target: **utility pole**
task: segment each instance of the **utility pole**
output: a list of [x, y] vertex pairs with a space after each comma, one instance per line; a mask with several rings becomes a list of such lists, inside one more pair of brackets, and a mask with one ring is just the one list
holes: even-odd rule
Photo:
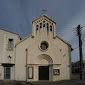
[[81, 28], [79, 24], [77, 27], [77, 31], [79, 42], [79, 50], [80, 62], [80, 80], [84, 79], [83, 78], [83, 62], [82, 49], [82, 45], [81, 34], [81, 30], [82, 26]]

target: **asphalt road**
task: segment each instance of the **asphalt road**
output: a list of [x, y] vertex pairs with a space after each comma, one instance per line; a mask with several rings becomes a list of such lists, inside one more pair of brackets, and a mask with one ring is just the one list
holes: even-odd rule
[[32, 83], [34, 85], [85, 85], [85, 80], [82, 81], [78, 80], [71, 80], [69, 81], [62, 81], [50, 82], [34, 82], [34, 84]]
[[69, 81], [59, 81], [53, 82], [49, 82], [43, 81], [45, 82], [33, 82], [35, 83], [31, 82], [27, 82], [15, 81], [0, 81], [0, 85], [85, 85], [85, 80], [82, 81], [78, 80], [71, 80]]
[[58, 82], [60, 83], [57, 82], [51, 85], [85, 85], [85, 81], [82, 81], [78, 80], [76, 81], [70, 81]]

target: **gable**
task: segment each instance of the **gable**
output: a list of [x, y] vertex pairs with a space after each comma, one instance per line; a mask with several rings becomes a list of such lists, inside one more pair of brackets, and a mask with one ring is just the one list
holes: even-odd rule
[[66, 44], [71, 47], [71, 45], [66, 41], [61, 38], [57, 35], [56, 35], [55, 39], [56, 37]]
[[44, 18], [47, 20], [52, 22], [56, 24], [56, 22], [52, 19], [46, 15], [45, 14], [33, 20], [32, 23], [36, 21], [40, 20]]
[[15, 47], [19, 44], [31, 37], [32, 38], [34, 37], [31, 35], [29, 35], [23, 39], [15, 45]]
[[0, 30], [4, 31], [5, 32], [6, 32], [17, 35], [19, 36], [19, 34], [13, 32], [0, 28]]
[[56, 29], [55, 31], [56, 27], [56, 22], [50, 18], [46, 15], [43, 15], [39, 17], [32, 21], [32, 28], [33, 26], [32, 31], [32, 35], [35, 36], [40, 37], [36, 35], [42, 34], [40, 35], [42, 36], [50, 36], [51, 38], [55, 37], [56, 33]]

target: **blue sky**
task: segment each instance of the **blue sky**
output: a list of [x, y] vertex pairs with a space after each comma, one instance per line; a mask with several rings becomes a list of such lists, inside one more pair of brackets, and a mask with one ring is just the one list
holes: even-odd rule
[[[73, 32], [73, 28], [76, 28], [79, 23], [81, 26], [85, 26], [85, 0], [0, 0], [0, 28], [7, 29], [5, 30], [11, 31], [17, 33], [23, 38], [25, 37], [32, 32], [32, 20], [39, 16], [43, 14], [42, 10], [45, 9], [47, 10], [46, 14], [50, 17], [54, 19], [55, 20], [57, 24], [56, 25], [56, 31], [57, 35], [61, 37], [63, 39], [71, 44], [73, 48], [79, 47], [78, 46], [78, 39], [76, 35], [76, 30], [74, 34]], [[79, 60], [78, 49], [79, 48], [75, 49], [72, 53], [72, 61], [76, 61]], [[85, 49], [85, 42], [84, 44], [85, 40], [84, 38], [83, 41], [83, 56], [85, 60], [85, 53], [84, 55]], [[82, 38], [85, 37], [85, 28], [82, 28]]]

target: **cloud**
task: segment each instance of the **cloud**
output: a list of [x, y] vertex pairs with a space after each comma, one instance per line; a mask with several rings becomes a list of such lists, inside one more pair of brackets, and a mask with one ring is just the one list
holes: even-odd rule
[[[66, 28], [64, 28], [66, 31], [65, 35], [63, 36], [64, 38], [65, 39], [69, 41], [72, 41], [74, 39], [73, 32], [73, 28], [75, 28], [80, 24], [82, 26], [80, 27], [85, 26], [85, 11], [80, 11], [80, 13], [75, 15], [67, 24]], [[83, 33], [85, 33], [85, 27], [84, 29], [82, 28]], [[76, 32], [76, 29], [75, 30]], [[69, 36], [68, 37], [68, 35], [69, 35]]]
[[[19, 34], [24, 38], [26, 36], [31, 32], [32, 28], [32, 23], [31, 23], [33, 19], [34, 19], [42, 14], [42, 9], [46, 9], [49, 10], [45, 13], [49, 15], [48, 16], [53, 18], [56, 22], [58, 26], [57, 27], [56, 33], [57, 31], [58, 33], [58, 29], [62, 32], [58, 35], [62, 38], [68, 42], [74, 47], [77, 47], [78, 45], [78, 40], [76, 35], [74, 34], [73, 33], [73, 28], [76, 28], [78, 24], [82, 24], [80, 25], [83, 26], [85, 25], [84, 21], [85, 23], [85, 14], [84, 16], [85, 12], [84, 10], [85, 8], [85, 0], [80, 0], [82, 1], [78, 0], [0, 0], [0, 25], [4, 25], [0, 27], [3, 27], [5, 29], [6, 27], [6, 29]], [[78, 49], [75, 49], [77, 50], [72, 53], [72, 56], [77, 56], [75, 55], [78, 54]], [[85, 29], [83, 29], [83, 35], [82, 35], [83, 37], [85, 33]], [[6, 26], [6, 25], [10, 25], [11, 26]], [[84, 38], [83, 42], [85, 40]], [[77, 58], [73, 59], [76, 60], [76, 59]], [[73, 53], [77, 53], [75, 54]], [[83, 48], [84, 50], [84, 47]]]
[[[78, 47], [78, 35], [77, 37], [76, 33], [75, 33], [73, 33], [73, 28], [75, 28], [76, 28], [79, 24], [82, 26], [80, 27], [85, 26], [85, 11], [83, 10], [81, 11], [72, 18], [67, 24], [64, 29], [65, 31], [64, 36], [63, 34], [62, 38], [69, 42], [72, 46], [73, 48]], [[79, 51], [78, 50], [80, 49], [76, 48], [78, 49], [74, 49], [74, 51], [72, 53], [72, 61], [76, 61], [79, 60]], [[85, 36], [85, 28], [82, 28], [82, 36]], [[84, 46], [83, 49], [83, 54], [85, 50]], [[83, 56], [85, 60], [85, 55], [83, 55]], [[85, 45], [83, 42], [83, 46]], [[76, 32], [76, 29], [75, 30], [75, 32]], [[84, 40], [83, 41], [84, 43]]]

